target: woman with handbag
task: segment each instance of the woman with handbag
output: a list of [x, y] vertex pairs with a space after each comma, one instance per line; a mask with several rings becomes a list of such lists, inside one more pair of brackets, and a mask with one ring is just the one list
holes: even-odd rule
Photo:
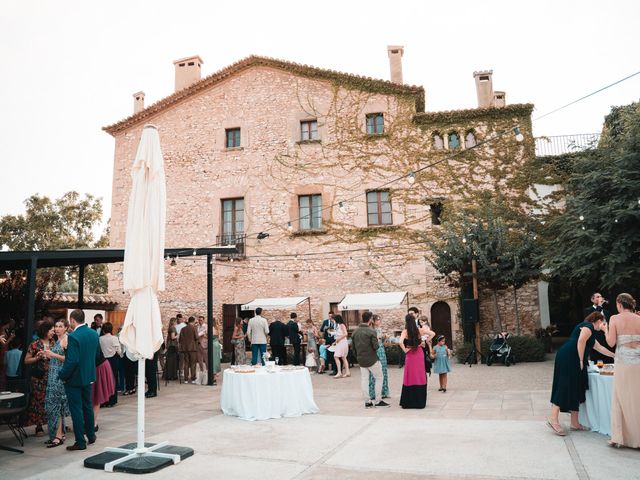
[[31, 372], [31, 393], [27, 417], [26, 425], [36, 425], [35, 436], [44, 436], [43, 424], [47, 423], [45, 405], [49, 363], [44, 350], [51, 350], [54, 333], [54, 326], [51, 320], [46, 319], [39, 322], [36, 327], [37, 339], [31, 343], [27, 351], [24, 362], [28, 365], [32, 365]]

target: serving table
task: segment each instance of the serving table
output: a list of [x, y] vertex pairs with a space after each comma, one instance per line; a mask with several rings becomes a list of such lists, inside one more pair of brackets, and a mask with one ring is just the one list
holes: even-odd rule
[[319, 411], [313, 396], [313, 387], [308, 369], [301, 367], [276, 367], [272, 369], [256, 367], [247, 367], [236, 369], [230, 368], [224, 371], [221, 395], [221, 409], [225, 415], [236, 416], [242, 419], [251, 421], [273, 419], [284, 417], [292, 417], [315, 413]]
[[579, 416], [579, 422], [593, 431], [610, 436], [611, 430], [611, 412], [613, 381], [614, 375], [602, 375], [598, 372], [590, 371], [588, 374], [589, 388], [586, 392], [586, 401], [580, 405]]

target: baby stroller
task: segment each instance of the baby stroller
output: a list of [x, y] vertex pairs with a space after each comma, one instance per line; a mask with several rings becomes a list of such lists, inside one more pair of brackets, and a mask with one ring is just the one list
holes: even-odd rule
[[510, 346], [507, 341], [510, 333], [504, 332], [499, 332], [489, 347], [489, 353], [487, 359], [487, 367], [498, 361], [504, 363], [505, 366], [516, 365], [515, 357]]

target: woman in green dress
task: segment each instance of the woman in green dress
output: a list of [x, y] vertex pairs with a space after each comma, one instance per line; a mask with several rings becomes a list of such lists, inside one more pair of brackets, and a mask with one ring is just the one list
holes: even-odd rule
[[213, 384], [216, 385], [217, 383], [216, 379], [217, 375], [221, 370], [221, 346], [219, 341], [219, 337], [215, 325], [212, 328], [212, 353], [213, 361], [212, 365], [213, 377]]
[[579, 405], [586, 400], [586, 391], [588, 387], [588, 379], [586, 365], [592, 348], [601, 353], [608, 356], [613, 356], [612, 352], [602, 346], [595, 340], [594, 331], [600, 331], [605, 317], [599, 312], [593, 312], [575, 327], [570, 337], [556, 354], [551, 399], [552, 407], [550, 416], [547, 420], [547, 424], [557, 435], [564, 436], [566, 432], [559, 423], [559, 412], [569, 412], [571, 416], [570, 429], [575, 430], [587, 430], [578, 420]]

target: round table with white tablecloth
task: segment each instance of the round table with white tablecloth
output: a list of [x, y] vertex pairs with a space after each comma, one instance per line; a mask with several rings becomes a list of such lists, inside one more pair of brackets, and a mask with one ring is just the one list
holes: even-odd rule
[[224, 370], [221, 397], [221, 409], [225, 415], [236, 416], [245, 420], [262, 420], [286, 417], [300, 416], [304, 414], [313, 414], [319, 411], [313, 396], [313, 388], [309, 372], [306, 368], [283, 370], [279, 369], [274, 373], [269, 373], [266, 368], [256, 368], [254, 372], [243, 373], [230, 369]]
[[611, 412], [613, 381], [613, 375], [602, 375], [597, 372], [588, 372], [589, 389], [586, 392], [586, 401], [580, 405], [579, 416], [579, 422], [593, 431], [610, 436], [611, 430]]

